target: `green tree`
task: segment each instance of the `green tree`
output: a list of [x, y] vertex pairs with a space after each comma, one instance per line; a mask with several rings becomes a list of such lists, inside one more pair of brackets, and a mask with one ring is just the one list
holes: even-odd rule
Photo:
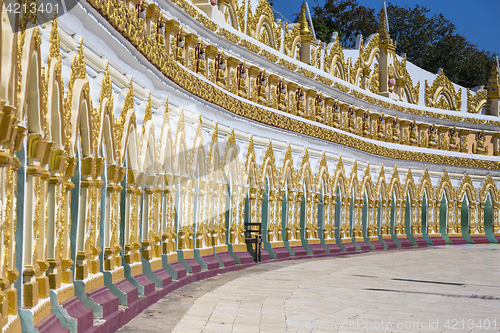
[[[430, 16], [428, 7], [417, 5], [413, 7], [402, 7], [389, 3], [387, 8], [390, 32], [391, 38], [397, 42], [396, 53], [401, 54], [406, 53], [408, 60], [414, 64], [433, 73], [437, 72], [439, 68], [443, 69], [448, 78], [454, 82], [469, 88], [486, 84], [491, 71], [493, 56], [490, 52], [482, 50], [462, 36], [456, 33], [456, 28], [454, 24], [445, 18], [442, 14]], [[333, 32], [338, 32], [342, 47], [353, 48], [358, 34], [362, 34], [365, 38], [378, 30], [378, 17], [375, 10], [359, 5], [356, 0], [326, 0], [324, 4], [318, 4], [312, 8], [312, 19], [317, 36], [320, 40], [329, 43]]]
[[[326, 42], [330, 42], [331, 38], [333, 32], [337, 32], [341, 43], [344, 47], [353, 48], [358, 34], [362, 34], [366, 36], [376, 32], [378, 24], [377, 16], [374, 9], [369, 8], [359, 5], [356, 0], [327, 0], [323, 6], [317, 5], [311, 8], [311, 14], [313, 23], [317, 38]], [[298, 13], [295, 18], [295, 22], [298, 22]]]
[[401, 54], [406, 53], [409, 61], [418, 66], [433, 73], [437, 72], [439, 68], [443, 69], [448, 78], [453, 82], [469, 88], [486, 84], [491, 71], [493, 57], [491, 53], [480, 49], [462, 36], [455, 33], [456, 29], [455, 25], [445, 18], [442, 14], [429, 16], [430, 10], [424, 6], [417, 5], [413, 8], [389, 4], [387, 8], [391, 38], [397, 42], [396, 53]]

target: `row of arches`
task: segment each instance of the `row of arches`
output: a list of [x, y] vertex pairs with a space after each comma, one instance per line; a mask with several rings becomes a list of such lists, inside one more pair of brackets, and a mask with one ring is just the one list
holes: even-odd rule
[[[164, 106], [160, 129], [155, 124], [151, 94], [146, 103], [141, 127], [135, 115], [140, 113], [131, 78], [123, 103], [117, 106], [108, 64], [100, 75], [100, 92], [90, 88], [82, 39], [73, 55], [69, 77], [64, 80], [57, 21], [52, 22], [48, 59], [42, 59], [41, 33], [31, 20], [14, 18], [27, 28], [15, 34], [2, 34], [2, 50], [6, 44], [12, 52], [2, 52], [0, 171], [1, 246], [0, 259], [2, 326], [16, 331], [20, 325], [35, 327], [50, 315], [66, 316], [62, 303], [76, 297], [99, 316], [99, 300], [91, 298], [92, 293], [105, 287], [121, 296], [117, 283], [127, 278], [143, 294], [148, 293], [142, 274], [163, 287], [162, 275], [164, 270], [174, 275], [180, 272], [179, 264], [192, 273], [200, 266], [209, 268], [208, 255], [227, 252], [239, 263], [244, 262], [246, 222], [261, 223], [264, 227], [266, 251], [277, 257], [280, 250], [292, 255], [329, 249], [350, 242], [358, 247], [372, 238], [426, 235], [440, 237], [463, 233], [465, 215], [470, 236], [486, 234], [487, 218], [492, 220], [491, 231], [498, 227], [498, 191], [492, 177], [488, 176], [477, 192], [468, 174], [464, 175], [459, 188], [454, 187], [447, 173], [442, 174], [438, 183], [432, 181], [428, 171], [424, 171], [417, 184], [410, 169], [403, 180], [395, 166], [390, 175], [381, 168], [363, 167], [363, 176], [358, 178], [358, 163], [328, 157], [310, 159], [308, 148], [298, 155], [289, 144], [288, 149], [274, 149], [272, 142], [263, 150], [256, 151], [253, 138], [245, 142], [235, 129], [226, 133], [219, 132], [218, 124], [209, 129], [200, 116], [193, 131], [187, 129], [184, 110], [169, 110], [168, 99]], [[377, 179], [371, 177], [377, 170], [379, 174]]]

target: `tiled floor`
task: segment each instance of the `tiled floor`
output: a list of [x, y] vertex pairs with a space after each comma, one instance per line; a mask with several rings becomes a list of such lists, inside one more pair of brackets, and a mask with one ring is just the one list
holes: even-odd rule
[[[221, 276], [197, 283], [203, 288], [203, 284], [210, 284], [204, 295], [194, 295], [182, 318], [173, 319], [167, 312], [155, 320], [161, 327], [162, 317], [166, 322], [179, 321], [172, 332], [239, 332], [243, 333], [260, 332], [469, 332], [500, 332], [500, 245], [473, 245], [468, 246], [440, 247], [400, 251], [374, 252], [346, 257], [315, 259], [265, 264], [225, 277]], [[124, 328], [142, 327], [140, 321], [147, 322], [148, 317], [138, 317]], [[181, 288], [173, 293], [179, 294]]]

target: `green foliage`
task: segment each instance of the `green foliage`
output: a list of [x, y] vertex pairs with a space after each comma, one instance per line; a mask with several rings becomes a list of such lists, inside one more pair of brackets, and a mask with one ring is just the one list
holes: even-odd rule
[[417, 5], [413, 8], [407, 7], [401, 7], [390, 4], [387, 8], [391, 38], [398, 42], [396, 52], [400, 54], [406, 53], [409, 61], [418, 66], [433, 73], [437, 72], [439, 68], [443, 69], [448, 78], [453, 82], [469, 88], [486, 84], [491, 71], [493, 56], [490, 52], [482, 50], [462, 36], [455, 33], [456, 26], [441, 14], [428, 17], [429, 9], [424, 6]]
[[[417, 5], [413, 7], [402, 7], [389, 3], [387, 8], [391, 38], [397, 42], [396, 52], [400, 54], [407, 53], [407, 60], [420, 67], [433, 73], [437, 72], [439, 68], [443, 69], [448, 78], [456, 83], [469, 88], [486, 84], [491, 71], [493, 56], [490, 52], [482, 50], [462, 36], [456, 33], [456, 28], [454, 24], [445, 18], [442, 14], [430, 16], [428, 7]], [[330, 42], [332, 33], [337, 32], [342, 45], [347, 48], [354, 48], [357, 34], [362, 34], [365, 38], [378, 31], [378, 16], [375, 10], [359, 5], [356, 0], [326, 0], [325, 4], [312, 7], [312, 18], [317, 38], [325, 42]]]
[[[341, 43], [344, 47], [353, 48], [358, 34], [362, 34], [367, 36], [375, 32], [378, 25], [377, 16], [374, 9], [369, 8], [359, 5], [356, 0], [327, 0], [323, 6], [318, 5], [311, 8], [312, 19], [317, 38], [329, 43], [333, 32], [337, 32]], [[298, 14], [294, 20], [298, 23]]]

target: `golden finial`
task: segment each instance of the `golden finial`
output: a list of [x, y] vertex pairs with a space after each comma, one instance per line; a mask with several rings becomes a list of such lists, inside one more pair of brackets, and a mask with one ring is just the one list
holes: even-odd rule
[[164, 111], [163, 116], [162, 131], [163, 129], [163, 128], [166, 124], [170, 125], [169, 105], [168, 100], [168, 95], [166, 98], [165, 107]]
[[487, 92], [487, 98], [490, 99], [500, 99], [500, 79], [498, 63], [498, 56], [495, 61], [493, 63], [492, 69], [490, 77], [486, 86]]
[[216, 122], [214, 130], [212, 135], [211, 142], [212, 143], [217, 143], [218, 141], [218, 122]]
[[134, 94], [132, 77], [131, 77], [129, 86], [124, 103], [122, 107], [122, 112], [126, 112], [130, 109], [134, 109]]
[[304, 37], [308, 37], [312, 39], [312, 33], [309, 27], [308, 21], [306, 15], [305, 3], [304, 1], [301, 7], [301, 11], [299, 17], [299, 25], [301, 38], [304, 39]]
[[185, 121], [184, 108], [182, 108], [177, 123], [176, 131], [176, 135], [177, 135], [182, 132], [185, 132]]
[[150, 120], [152, 120], [152, 115], [151, 96], [151, 92], [149, 92], [149, 97], [147, 102], [143, 120], [142, 131], [144, 136], [145, 128], [146, 123]]
[[49, 41], [50, 42], [49, 51], [49, 62], [51, 58], [58, 58], [60, 54], [60, 40], [58, 32], [57, 13], [56, 9], [54, 12], [54, 18], [52, 22], [52, 24]]
[[86, 71], [84, 55], [83, 50], [83, 38], [80, 38], [77, 54], [77, 78], [80, 79], [85, 79], [86, 75]]

